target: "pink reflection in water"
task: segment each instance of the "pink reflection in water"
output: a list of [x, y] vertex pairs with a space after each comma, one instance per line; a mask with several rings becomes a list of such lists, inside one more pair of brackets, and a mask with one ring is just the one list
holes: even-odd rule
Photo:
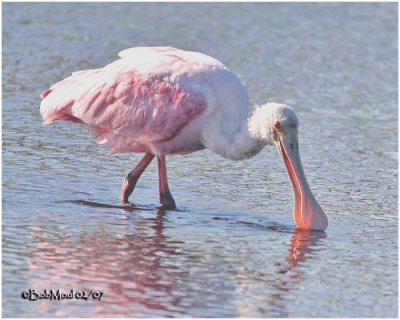
[[88, 301], [76, 300], [53, 301], [43, 300], [35, 302], [35, 311], [41, 314], [59, 316], [74, 314], [72, 309], [82, 313], [79, 309], [90, 303], [90, 315], [101, 316], [125, 315], [133, 317], [146, 315], [147, 313], [164, 315], [172, 312], [178, 315], [184, 313], [179, 304], [182, 298], [175, 286], [175, 280], [185, 278], [185, 273], [180, 271], [173, 263], [168, 263], [170, 259], [180, 255], [174, 248], [174, 242], [169, 240], [162, 234], [163, 224], [163, 212], [159, 211], [155, 219], [141, 219], [137, 221], [134, 235], [126, 234], [126, 225], [117, 226], [120, 230], [119, 234], [111, 235], [100, 230], [84, 232], [76, 239], [67, 233], [62, 239], [54, 237], [51, 232], [36, 226], [31, 233], [30, 255], [28, 263], [29, 287], [41, 292], [45, 289], [59, 289], [68, 293], [70, 289], [91, 291], [95, 290], [104, 292], [101, 302], [90, 299]]

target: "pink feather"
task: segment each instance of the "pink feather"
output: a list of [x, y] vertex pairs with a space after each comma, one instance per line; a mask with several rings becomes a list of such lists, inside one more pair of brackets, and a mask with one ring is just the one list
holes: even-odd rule
[[[181, 71], [194, 65], [184, 57], [184, 51], [171, 48], [134, 48], [123, 51], [119, 56], [123, 57], [101, 69], [79, 71], [74, 73], [69, 77], [55, 84], [41, 94], [42, 100], [40, 110], [46, 124], [59, 120], [65, 120], [87, 124], [90, 130], [95, 134], [98, 143], [104, 144], [110, 148], [112, 153], [135, 152], [147, 152], [151, 150], [160, 153], [166, 148], [162, 144], [168, 143], [180, 133], [182, 129], [207, 108], [207, 100], [200, 90], [193, 88], [185, 88], [183, 82], [188, 73], [196, 70]], [[152, 59], [153, 52], [157, 52], [157, 60]], [[132, 50], [136, 50], [134, 57], [137, 61], [132, 58]], [[138, 56], [138, 51], [142, 50], [143, 54]]]

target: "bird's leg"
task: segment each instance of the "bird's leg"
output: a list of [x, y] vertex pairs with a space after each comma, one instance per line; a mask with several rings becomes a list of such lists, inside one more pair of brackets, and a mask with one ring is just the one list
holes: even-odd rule
[[176, 205], [174, 200], [170, 192], [168, 185], [167, 173], [166, 162], [165, 156], [158, 156], [157, 159], [158, 164], [159, 182], [159, 195], [161, 207], [167, 209], [175, 209]]
[[128, 203], [128, 199], [131, 194], [133, 191], [138, 180], [144, 171], [153, 159], [155, 156], [147, 152], [137, 165], [125, 178], [121, 188], [119, 197], [122, 202], [124, 203]]

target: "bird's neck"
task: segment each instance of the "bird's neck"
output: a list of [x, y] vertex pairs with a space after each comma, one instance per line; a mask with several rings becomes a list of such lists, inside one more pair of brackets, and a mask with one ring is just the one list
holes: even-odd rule
[[262, 148], [267, 145], [274, 145], [272, 134], [272, 129], [274, 121], [277, 117], [277, 114], [282, 106], [281, 104], [269, 103], [261, 106], [256, 106], [251, 112], [247, 122], [243, 123], [240, 132], [238, 132], [235, 138], [235, 154], [242, 159], [249, 158], [254, 156], [261, 151]]
[[[266, 144], [266, 142], [259, 138], [251, 134], [248, 122], [244, 122], [241, 127], [240, 131], [238, 131], [234, 138], [234, 142], [232, 144], [231, 156], [229, 158], [235, 160], [239, 160], [251, 158], [257, 154], [263, 149]], [[249, 117], [249, 122], [251, 119]]]
[[226, 158], [233, 160], [240, 160], [250, 158], [259, 153], [265, 146], [274, 144], [271, 134], [271, 129], [273, 125], [274, 113], [275, 108], [269, 104], [261, 106], [256, 106], [251, 112], [247, 119], [245, 117], [241, 123], [240, 127], [236, 127], [232, 130], [230, 126], [216, 125], [212, 118], [204, 124], [203, 142], [206, 148]]
[[274, 145], [272, 138], [272, 132], [271, 128], [273, 127], [274, 119], [276, 119], [275, 110], [277, 109], [276, 104], [270, 104], [272, 103], [260, 106], [256, 106], [252, 111], [247, 123], [249, 134], [253, 139], [259, 140], [263, 141], [265, 145]]

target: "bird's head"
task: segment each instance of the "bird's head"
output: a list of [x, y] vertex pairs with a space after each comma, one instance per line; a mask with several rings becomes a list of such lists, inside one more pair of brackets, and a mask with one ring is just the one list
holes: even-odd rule
[[284, 163], [292, 185], [294, 197], [294, 207], [293, 214], [296, 225], [299, 229], [314, 230], [322, 230], [326, 229], [328, 222], [326, 215], [314, 197], [310, 189], [303, 170], [299, 154], [298, 137], [298, 130], [299, 122], [293, 110], [284, 104], [269, 103], [255, 109], [252, 116], [249, 121], [249, 128], [250, 134], [260, 140], [263, 140], [266, 144], [275, 145]]

